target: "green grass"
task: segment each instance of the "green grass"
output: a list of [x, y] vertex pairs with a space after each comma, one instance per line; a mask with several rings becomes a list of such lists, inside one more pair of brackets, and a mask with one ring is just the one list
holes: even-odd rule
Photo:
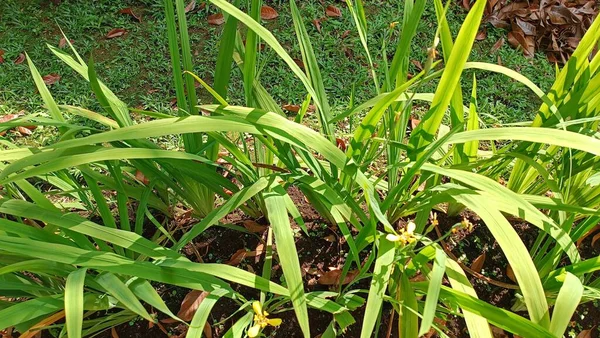
[[[98, 75], [117, 95], [131, 107], [168, 112], [174, 97], [164, 16], [161, 1], [105, 1], [84, 2], [64, 0], [58, 7], [49, 1], [33, 0], [8, 0], [0, 3], [0, 49], [4, 49], [6, 62], [0, 65], [0, 114], [17, 112], [23, 109], [29, 112], [42, 111], [41, 100], [34, 87], [26, 63], [14, 66], [13, 61], [20, 52], [27, 52], [36, 63], [42, 75], [58, 72], [63, 79], [49, 88], [59, 103], [75, 105], [98, 110], [88, 84], [59, 60], [52, 56], [45, 43], [57, 46], [61, 36], [60, 28], [73, 40], [76, 48], [86, 58], [93, 53]], [[334, 113], [345, 110], [354, 86], [356, 102], [362, 102], [375, 95], [367, 66], [367, 60], [362, 48], [350, 14], [341, 3], [343, 18], [330, 18], [321, 22], [321, 33], [309, 22], [314, 19], [324, 17], [324, 8], [317, 0], [302, 1], [299, 6], [306, 23], [322, 73], [326, 90]], [[539, 100], [516, 81], [507, 80], [503, 76], [478, 72], [479, 115], [488, 123], [501, 122], [506, 123], [531, 119], [539, 106]], [[526, 59], [520, 51], [512, 49], [507, 43], [495, 53], [490, 53], [491, 46], [506, 33], [489, 26], [487, 40], [475, 43], [470, 60], [496, 63], [499, 56], [505, 66], [519, 71], [545, 90], [549, 89], [554, 77], [554, 68], [540, 53], [533, 59]], [[188, 20], [195, 73], [211, 84], [218, 50], [218, 44], [223, 27], [209, 26], [206, 21], [206, 16], [217, 11], [214, 7], [208, 6], [203, 10], [188, 15]], [[271, 49], [266, 52], [262, 53], [258, 64], [263, 67], [260, 76], [268, 92], [281, 104], [301, 104], [306, 92]], [[401, 20], [403, 1], [369, 1], [366, 6], [369, 28], [369, 44], [375, 60], [380, 59], [382, 38], [392, 22]], [[279, 19], [263, 23], [277, 38], [292, 57], [301, 58], [294, 31], [288, 3], [284, 1], [268, 1], [279, 13]], [[436, 27], [433, 6], [427, 6], [412, 47], [412, 58], [425, 64], [426, 52]], [[228, 102], [240, 105], [243, 101], [243, 85], [238, 69], [234, 69]], [[455, 35], [467, 11], [457, 6], [452, 6], [448, 14], [451, 29]], [[115, 39], [106, 39], [105, 35], [111, 28], [126, 28], [129, 34]], [[130, 6], [135, 13], [142, 16], [142, 24], [117, 11]], [[471, 76], [467, 71], [462, 84], [464, 92], [470, 92]], [[200, 90], [201, 103], [208, 103], [211, 99], [207, 92]], [[397, 27], [390, 46], [395, 46], [400, 32]], [[434, 83], [429, 88], [425, 87], [423, 91], [434, 91]], [[351, 30], [346, 38], [340, 39], [346, 30]], [[393, 48], [388, 48], [389, 60], [393, 54]], [[415, 66], [411, 65], [411, 72], [416, 72]]]

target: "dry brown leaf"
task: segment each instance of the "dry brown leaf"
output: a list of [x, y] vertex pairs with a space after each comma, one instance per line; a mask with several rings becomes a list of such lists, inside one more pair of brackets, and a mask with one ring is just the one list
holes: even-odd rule
[[345, 30], [341, 36], [341, 39], [345, 39], [350, 34], [350, 30]]
[[509, 337], [504, 330], [499, 328], [492, 325], [491, 328], [492, 333], [494, 338], [507, 338]]
[[340, 138], [336, 138], [336, 144], [339, 149], [345, 152], [347, 148], [346, 141]]
[[18, 132], [23, 136], [28, 136], [32, 134], [32, 131], [28, 128], [22, 126], [18, 126], [17, 129]]
[[17, 65], [18, 65], [24, 62], [26, 58], [25, 55], [26, 54], [20, 53], [16, 59], [14, 60], [14, 64]]
[[411, 117], [410, 118], [410, 124], [411, 130], [412, 130], [416, 129], [418, 125], [419, 125], [421, 121], [415, 118]]
[[4, 54], [5, 54], [4, 50], [0, 49], [0, 63], [3, 63], [4, 61]]
[[481, 272], [485, 262], [486, 257], [486, 253], [485, 251], [473, 261], [470, 267], [473, 271], [480, 273]]
[[43, 328], [52, 324], [64, 318], [65, 316], [65, 310], [63, 310], [58, 312], [43, 319], [31, 327], [26, 331], [22, 333], [19, 337], [22, 338], [26, 338], [41, 337], [41, 332]]
[[591, 235], [592, 235], [599, 230], [600, 230], [600, 224], [597, 225], [578, 239], [576, 243], [576, 247], [580, 248], [579, 247], [584, 240]]
[[0, 118], [0, 123], [4, 123], [15, 119], [19, 117], [19, 114], [7, 114], [1, 117]]
[[[59, 40], [58, 47], [62, 49], [63, 48], [67, 45], [67, 40], [63, 37]], [[74, 40], [73, 39], [69, 39], [69, 41], [72, 45], [74, 42]]]
[[188, 13], [194, 10], [196, 6], [196, 0], [191, 0], [186, 6], [184, 10], [185, 13]]
[[51, 85], [55, 83], [61, 79], [61, 76], [55, 73], [51, 73], [42, 77], [43, 81], [46, 85]]
[[305, 67], [304, 62], [300, 59], [293, 59], [294, 61], [300, 68], [305, 69]]
[[584, 330], [580, 332], [577, 336], [577, 338], [593, 338], [593, 332], [596, 327], [595, 325], [592, 329]]
[[119, 338], [119, 336], [114, 326], [113, 328], [112, 326], [111, 331], [111, 337], [114, 338]]
[[203, 330], [203, 332], [206, 338], [212, 338], [212, 329], [209, 323], [207, 322], [206, 321]]
[[490, 53], [494, 53], [500, 49], [504, 44], [505, 40], [504, 38], [500, 38], [493, 46], [490, 51]]
[[126, 30], [122, 28], [116, 28], [109, 31], [106, 36], [107, 39], [111, 39], [123, 36], [127, 33], [127, 30]]
[[536, 26], [522, 19], [517, 17], [516, 19], [515, 17], [515, 23], [523, 33], [522, 34], [535, 36], [537, 31], [537, 30]]
[[478, 32], [475, 39], [478, 41], [481, 41], [486, 39], [487, 35], [487, 31], [485, 29]]
[[340, 9], [332, 5], [328, 5], [326, 9], [326, 15], [330, 17], [340, 17], [342, 16], [341, 11]]
[[128, 15], [139, 22], [143, 22], [142, 21], [141, 17], [135, 14], [131, 8], [126, 8], [119, 10], [118, 14], [123, 14]]
[[239, 265], [244, 258], [248, 256], [248, 251], [247, 251], [244, 249], [240, 249], [234, 253], [231, 257], [230, 260], [225, 263], [225, 264], [235, 266]]
[[214, 25], [218, 26], [224, 24], [225, 20], [223, 14], [221, 13], [217, 13], [208, 16], [207, 20], [210, 25]]
[[529, 36], [525, 36], [519, 31], [512, 31], [508, 33], [508, 40], [511, 45], [516, 48], [520, 48], [523, 50], [525, 57], [533, 57], [534, 53], [534, 45], [533, 38]]
[[135, 179], [141, 182], [145, 185], [148, 185], [150, 182], [148, 178], [139, 170], [136, 170], [135, 177]]
[[506, 269], [506, 274], [508, 278], [512, 280], [512, 281], [516, 283], [516, 278], [514, 274], [514, 272], [512, 268], [509, 263]]
[[301, 108], [301, 106], [299, 105], [295, 105], [287, 104], [282, 106], [283, 109], [288, 111], [291, 112], [299, 112]]
[[260, 233], [264, 232], [267, 228], [267, 226], [263, 225], [261, 225], [255, 221], [251, 220], [246, 220], [244, 221], [243, 222], [243, 226], [249, 231], [255, 233]]
[[273, 8], [269, 6], [265, 5], [263, 5], [260, 11], [261, 19], [266, 20], [272, 20], [276, 19], [279, 15], [277, 11]]
[[315, 27], [320, 34], [321, 32], [321, 26], [320, 21], [319, 19], [315, 19], [313, 20], [312, 21], [312, 22]]
[[334, 243], [332, 242], [337, 242], [337, 239], [335, 235], [331, 234], [329, 235], [324, 237], [323, 239], [326, 241], [330, 242]]
[[596, 242], [600, 239], [600, 233], [599, 233], [594, 236], [593, 237], [591, 242], [591, 246], [594, 247], [595, 247]]
[[422, 63], [420, 61], [416, 60], [411, 60], [411, 63], [420, 71], [424, 70], [423, 69]]
[[177, 313], [177, 317], [185, 321], [190, 321], [193, 317], [202, 301], [207, 297], [209, 293], [205, 291], [196, 290], [192, 290], [187, 294], [182, 302], [179, 312]]
[[[338, 269], [334, 269], [336, 270], [331, 270], [324, 273], [318, 280], [318, 284], [325, 285], [340, 285], [340, 279], [342, 274], [342, 270]], [[350, 270], [347, 274], [342, 282], [342, 286], [349, 283], [358, 275], [358, 270]]]

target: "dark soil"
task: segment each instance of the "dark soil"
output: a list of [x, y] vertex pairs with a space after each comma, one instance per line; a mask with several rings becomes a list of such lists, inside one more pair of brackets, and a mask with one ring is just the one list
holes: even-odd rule
[[[297, 225], [293, 225], [297, 233], [296, 246], [305, 276], [305, 291], [328, 290], [328, 286], [317, 284], [318, 274], [326, 271], [330, 268], [341, 268], [345, 261], [344, 255], [348, 249], [336, 229], [329, 224], [308, 204], [300, 191], [294, 188], [289, 192], [302, 214], [309, 232], [308, 237]], [[514, 284], [507, 274], [507, 261], [498, 244], [484, 224], [476, 215], [466, 212], [456, 217], [446, 217], [438, 213], [440, 231], [446, 233], [465, 216], [473, 225], [471, 232], [462, 228], [444, 241], [448, 250], [458, 258], [468, 268], [476, 258], [485, 252], [486, 257], [482, 274], [495, 281], [508, 284]], [[240, 248], [251, 252], [266, 240], [266, 231], [255, 233], [246, 233], [227, 227], [211, 227], [182, 251], [190, 260], [198, 262], [227, 263]], [[119, 338], [150, 337], [185, 337], [186, 329], [185, 325], [161, 324], [168, 335], [157, 325], [150, 326], [146, 321], [141, 320], [122, 324], [114, 329]], [[477, 277], [470, 276], [470, 280], [477, 292], [479, 298], [495, 306], [510, 310], [516, 291], [493, 285]], [[223, 298], [214, 307], [208, 319], [213, 337], [221, 337], [242, 314], [230, 317], [239, 306], [235, 301]], [[574, 337], [583, 330], [592, 330], [592, 337], [598, 337], [598, 326], [600, 322], [600, 308], [590, 302], [580, 306], [573, 318], [571, 333]], [[272, 316], [284, 319], [279, 328], [268, 328], [263, 332], [270, 337], [302, 337], [294, 312], [290, 309]], [[178, 313], [182, 300], [190, 290], [161, 284], [156, 284], [157, 291], [174, 313]], [[436, 323], [451, 337], [469, 337], [464, 319], [456, 316], [450, 316], [444, 320]], [[332, 314], [309, 309], [311, 337], [317, 337], [324, 332], [332, 319]], [[518, 219], [510, 220], [527, 247], [531, 247], [538, 233], [538, 229]], [[391, 324], [391, 337], [397, 337], [397, 313], [391, 319], [391, 307], [386, 304], [383, 310], [379, 337], [386, 337]], [[343, 337], [359, 337], [364, 313], [364, 306], [351, 313], [357, 321], [347, 329]], [[254, 273], [261, 273], [263, 262], [262, 258], [246, 257], [236, 266]], [[600, 250], [591, 247], [591, 236], [581, 244], [580, 250], [584, 258], [600, 255]], [[242, 227], [246, 216], [240, 212], [229, 215], [223, 223]], [[259, 292], [250, 288], [233, 285], [246, 299], [258, 299]], [[182, 229], [192, 224], [196, 220], [183, 217], [175, 220]], [[274, 262], [272, 280], [278, 281], [282, 274], [281, 267]], [[514, 336], [494, 327], [494, 337], [512, 337]], [[110, 329], [98, 335], [103, 338], [114, 338]], [[368, 280], [362, 280], [357, 287], [368, 289]], [[252, 220], [259, 224], [267, 224], [264, 219]], [[527, 312], [519, 312], [521, 316], [527, 317]], [[438, 337], [432, 331], [428, 337]], [[432, 238], [437, 236], [432, 231]]]

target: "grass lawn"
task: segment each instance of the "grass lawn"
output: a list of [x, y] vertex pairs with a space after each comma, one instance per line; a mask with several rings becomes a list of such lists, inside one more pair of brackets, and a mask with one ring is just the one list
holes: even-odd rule
[[[77, 105], [93, 109], [98, 108], [87, 82], [56, 58], [45, 45], [58, 45], [61, 36], [60, 29], [64, 31], [84, 58], [93, 55], [99, 76], [119, 97], [132, 107], [169, 112], [174, 96], [162, 1], [103, 0], [97, 1], [83, 1], [63, 0], [59, 6], [47, 0], [5, 0], [0, 5], [0, 49], [5, 51], [5, 62], [0, 65], [0, 114], [43, 111], [41, 98], [37, 94], [26, 63], [15, 65], [14, 61], [20, 53], [27, 52], [43, 75], [54, 73], [61, 75], [61, 80], [49, 87], [59, 103]], [[324, 16], [324, 8], [318, 0], [299, 2], [320, 64], [331, 104], [336, 112], [346, 109], [353, 89], [357, 103], [375, 95], [367, 67], [367, 62], [351, 17], [342, 2], [337, 4], [342, 10], [342, 17], [322, 20], [320, 34], [310, 21]], [[533, 118], [540, 101], [533, 95], [524, 95], [525, 87], [500, 75], [477, 73], [480, 114], [486, 122], [509, 123]], [[486, 39], [475, 43], [470, 61], [500, 62], [505, 66], [519, 71], [545, 90], [550, 87], [555, 69], [540, 53], [533, 59], [528, 59], [505, 43], [500, 49], [492, 53], [491, 49], [498, 39], [505, 36], [505, 32], [489, 26]], [[209, 5], [204, 9], [188, 14], [196, 74], [211, 83], [222, 27], [208, 25], [206, 17], [217, 10]], [[260, 56], [262, 82], [277, 101], [283, 104], [301, 102], [305, 95], [304, 89], [268, 47]], [[374, 50], [378, 50], [391, 22], [402, 20], [403, 1], [376, 0], [366, 2], [369, 27], [369, 44]], [[265, 1], [279, 12], [277, 20], [262, 22], [279, 40], [292, 56], [300, 58], [287, 1]], [[413, 45], [413, 57], [424, 63], [427, 49], [435, 32], [435, 15], [432, 3], [428, 5]], [[243, 93], [241, 77], [237, 68], [228, 92], [231, 103], [242, 103]], [[448, 16], [455, 34], [466, 13], [459, 5], [452, 5]], [[125, 28], [127, 35], [107, 40], [106, 35], [112, 28]], [[117, 11], [128, 7], [143, 18], [141, 23]], [[465, 92], [470, 92], [472, 76], [468, 73], [462, 86]], [[390, 60], [399, 32], [396, 28], [393, 42], [387, 48]], [[208, 93], [200, 93], [200, 100], [209, 101]], [[376, 63], [381, 63], [382, 56], [374, 55]], [[350, 30], [350, 34], [343, 38], [345, 30]], [[436, 88], [431, 87], [422, 89], [429, 92]]]

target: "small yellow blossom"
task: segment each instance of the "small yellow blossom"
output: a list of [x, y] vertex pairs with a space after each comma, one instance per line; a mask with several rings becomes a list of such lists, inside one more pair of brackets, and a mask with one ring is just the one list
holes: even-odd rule
[[461, 222], [461, 226], [465, 229], [470, 232], [473, 230], [473, 225], [465, 216]]
[[432, 226], [438, 226], [439, 224], [439, 222], [437, 218], [437, 213], [433, 213], [432, 211], [431, 216], [431, 217], [430, 221]]
[[253, 309], [255, 313], [254, 318], [254, 324], [248, 331], [248, 337], [252, 338], [257, 337], [262, 329], [269, 325], [274, 327], [279, 326], [283, 321], [279, 318], [273, 318], [271, 319], [267, 318], [270, 314], [262, 309], [262, 305], [259, 301], [255, 301], [252, 305]]
[[398, 23], [397, 21], [390, 23], [389, 27], [390, 29], [394, 29]]
[[414, 231], [416, 228], [415, 222], [409, 221], [405, 229], [401, 229], [399, 235], [392, 234], [388, 234], [386, 237], [389, 241], [402, 243], [400, 244], [404, 245], [411, 244], [415, 242], [416, 238], [414, 234]]

